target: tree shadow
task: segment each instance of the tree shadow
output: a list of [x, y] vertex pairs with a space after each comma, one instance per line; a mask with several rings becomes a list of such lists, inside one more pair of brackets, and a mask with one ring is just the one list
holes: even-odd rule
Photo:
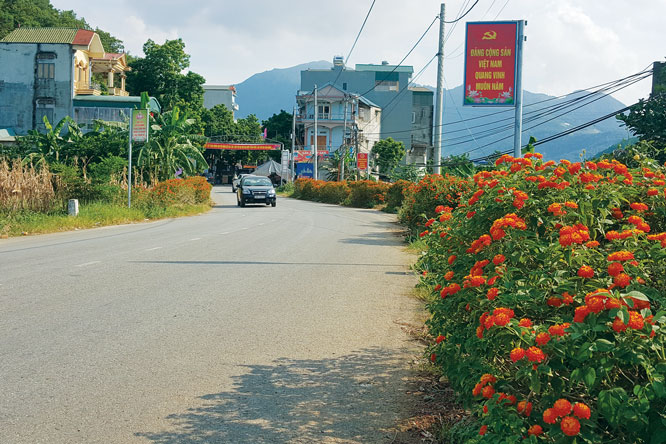
[[389, 442], [393, 436], [390, 429], [403, 414], [404, 379], [408, 374], [407, 359], [414, 356], [408, 349], [392, 350], [381, 348], [371, 348], [333, 359], [308, 360], [278, 359], [271, 364], [246, 366], [247, 373], [233, 377], [233, 388], [228, 391], [205, 395], [199, 398], [201, 406], [167, 416], [171, 431], [141, 432], [135, 435], [159, 444], [193, 443], [372, 443]]

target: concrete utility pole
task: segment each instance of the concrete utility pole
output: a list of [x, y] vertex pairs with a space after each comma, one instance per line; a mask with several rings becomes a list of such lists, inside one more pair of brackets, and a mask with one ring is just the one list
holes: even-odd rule
[[522, 78], [523, 50], [523, 44], [525, 39], [524, 34], [524, 29], [525, 21], [520, 19], [517, 23], [517, 43], [516, 66], [516, 76], [515, 83], [516, 87], [515, 92], [515, 114], [514, 137], [514, 157], [518, 158], [522, 156], [521, 149], [522, 143], [521, 139], [522, 135], [522, 115], [523, 107], [522, 102], [523, 100]]
[[295, 135], [296, 119], [297, 107], [294, 107], [293, 110], [292, 129], [291, 140], [292, 144], [291, 149], [291, 172], [290, 177], [292, 183], [294, 180], [294, 172], [295, 174], [294, 165], [295, 142]]
[[348, 105], [347, 99], [345, 94], [344, 111], [344, 122], [343, 131], [342, 144], [343, 154], [341, 159], [342, 163], [340, 170], [341, 170], [341, 180], [343, 181], [345, 180], [344, 176], [345, 170], [345, 163], [347, 152], [346, 136], [347, 122], [347, 103]]
[[443, 113], [444, 65], [444, 46], [445, 34], [444, 30], [445, 26], [445, 5], [443, 2], [440, 7], [440, 13], [439, 17], [440, 21], [439, 47], [438, 56], [437, 85], [435, 104], [436, 109], [435, 120], [433, 172], [436, 174], [441, 174], [442, 143], [443, 121]]
[[313, 151], [313, 177], [316, 181], [318, 178], [318, 170], [317, 147], [318, 123], [318, 99], [317, 84], [314, 87], [314, 135], [313, 140], [314, 138]]

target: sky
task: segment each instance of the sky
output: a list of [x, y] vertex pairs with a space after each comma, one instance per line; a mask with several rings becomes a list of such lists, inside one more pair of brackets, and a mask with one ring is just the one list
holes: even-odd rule
[[[142, 46], [148, 38], [162, 44], [167, 39], [182, 38], [191, 57], [189, 69], [204, 76], [209, 84], [237, 84], [256, 73], [319, 60], [332, 61], [334, 55], [347, 56], [373, 0], [314, 1], [310, 0], [251, 0], [241, 1], [219, 0], [115, 0], [111, 3], [86, 0], [50, 0], [56, 8], [74, 11], [94, 27], [100, 27], [123, 41], [127, 52], [142, 56]], [[666, 14], [666, 0], [480, 0], [467, 16], [455, 24], [445, 24], [446, 34], [444, 69], [446, 86], [452, 88], [462, 84], [465, 21], [512, 20], [527, 20], [523, 78], [523, 88], [532, 92], [561, 95], [625, 77], [648, 68], [655, 61], [664, 61], [666, 56], [663, 18]], [[362, 33], [346, 65], [352, 67], [358, 63], [399, 63], [439, 13], [441, 0], [376, 0]], [[438, 51], [438, 21], [403, 64], [413, 66], [416, 75]], [[648, 79], [617, 92], [613, 96], [627, 105], [648, 96], [652, 81]], [[446, 21], [454, 20], [476, 0], [448, 0], [446, 4]], [[415, 82], [436, 86], [437, 64], [435, 59]]]

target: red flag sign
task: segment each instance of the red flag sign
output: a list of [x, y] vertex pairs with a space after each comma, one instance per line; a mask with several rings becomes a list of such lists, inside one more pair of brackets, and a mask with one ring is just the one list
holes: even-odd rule
[[467, 22], [466, 39], [464, 84], [465, 88], [464, 105], [498, 105], [502, 106], [514, 105], [515, 95], [515, 82], [518, 22]]

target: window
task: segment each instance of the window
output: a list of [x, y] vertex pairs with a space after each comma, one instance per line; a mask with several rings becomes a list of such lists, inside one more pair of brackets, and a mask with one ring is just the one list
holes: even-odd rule
[[416, 112], [412, 112], [412, 123], [415, 123], [416, 121]]
[[55, 63], [47, 63], [39, 61], [37, 65], [37, 77], [40, 79], [55, 79]]
[[345, 81], [343, 84], [343, 90], [347, 90], [347, 84]]
[[328, 105], [318, 105], [318, 119], [330, 119], [330, 106]]
[[375, 88], [376, 91], [398, 91], [399, 89], [399, 82], [397, 81], [376, 81]]
[[50, 124], [54, 124], [54, 106], [42, 106], [38, 105], [35, 115], [36, 121], [36, 125], [38, 130], [46, 130], [46, 126], [44, 120], [45, 116]]

